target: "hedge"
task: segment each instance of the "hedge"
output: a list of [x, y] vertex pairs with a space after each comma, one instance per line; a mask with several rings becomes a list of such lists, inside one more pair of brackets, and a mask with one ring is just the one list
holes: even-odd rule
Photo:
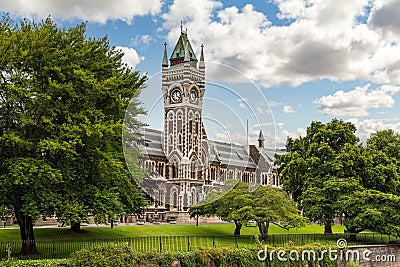
[[266, 257], [265, 261], [260, 261], [258, 258], [259, 251], [265, 249], [265, 247], [261, 247], [250, 249], [224, 248], [210, 248], [191, 251], [173, 252], [135, 252], [129, 245], [112, 244], [83, 249], [72, 254], [68, 259], [54, 260], [38, 260], [34, 261], [14, 260], [0, 262], [0, 266], [15, 267], [35, 266], [36, 267], [59, 267], [63, 266], [74, 267], [118, 267], [122, 266], [131, 267], [142, 267], [146, 266], [159, 267], [246, 267], [262, 267], [266, 266], [271, 267], [301, 267], [306, 266], [315, 267], [319, 266], [324, 267], [338, 267], [337, 261], [330, 260], [327, 253], [323, 254], [325, 258], [318, 260], [321, 252], [329, 247], [318, 244], [311, 244], [300, 247], [291, 244], [281, 247], [267, 247], [267, 252], [277, 251], [282, 250], [286, 251], [286, 255], [295, 254], [301, 255], [303, 250], [312, 250], [316, 252], [316, 261], [302, 260], [300, 256], [299, 260], [291, 260], [283, 261], [279, 260], [276, 254], [272, 258]]
[[318, 260], [320, 253], [329, 247], [318, 244], [312, 244], [300, 247], [289, 245], [282, 247], [267, 247], [267, 251], [277, 250], [286, 250], [288, 256], [290, 251], [297, 251], [300, 255], [303, 250], [314, 250], [316, 253], [316, 261], [301, 260], [301, 256], [297, 262], [289, 260], [284, 262], [280, 261], [276, 255], [270, 260], [269, 256], [264, 262], [258, 259], [257, 255], [260, 249], [264, 250], [265, 247], [250, 249], [222, 248], [211, 248], [180, 252], [135, 252], [127, 245], [112, 244], [98, 247], [84, 249], [73, 254], [69, 260], [70, 267], [94, 267], [107, 266], [111, 267], [118, 266], [144, 266], [167, 267], [173, 266], [176, 267], [228, 267], [232, 266], [239, 267], [256, 267], [260, 266], [283, 267], [287, 266], [294, 267], [301, 267], [307, 265], [311, 267], [338, 267], [337, 261], [330, 260], [326, 252], [322, 260]]
[[68, 266], [67, 264], [67, 260], [65, 259], [53, 259], [49, 260], [47, 259], [45, 260], [14, 260], [0, 261], [0, 267], [55, 267]]

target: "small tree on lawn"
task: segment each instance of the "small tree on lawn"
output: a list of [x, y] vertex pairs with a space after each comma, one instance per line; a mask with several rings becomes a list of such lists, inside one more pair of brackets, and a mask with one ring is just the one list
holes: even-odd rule
[[268, 186], [261, 186], [253, 191], [249, 191], [249, 185], [245, 183], [240, 182], [229, 192], [216, 200], [203, 205], [200, 204], [196, 206], [190, 207], [189, 212], [192, 218], [197, 215], [210, 216], [214, 215], [218, 216], [225, 221], [234, 221], [235, 225], [234, 235], [240, 235], [241, 227], [251, 220], [256, 221], [261, 235], [265, 241], [268, 237], [269, 224], [272, 223], [280, 227], [285, 228], [301, 226], [306, 220], [304, 217], [300, 216], [294, 202], [280, 189]]

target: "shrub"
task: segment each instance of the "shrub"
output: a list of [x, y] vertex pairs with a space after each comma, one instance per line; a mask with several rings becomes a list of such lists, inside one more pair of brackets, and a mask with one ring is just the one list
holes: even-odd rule
[[14, 260], [0, 261], [0, 267], [57, 267], [66, 266], [67, 260], [65, 259], [54, 259], [50, 260]]
[[135, 266], [137, 261], [137, 253], [133, 251], [131, 247], [127, 245], [115, 244], [109, 244], [90, 248], [83, 249], [72, 254], [70, 260], [69, 266], [74, 267], [100, 267], [105, 266], [110, 267], [131, 266]]
[[223, 248], [216, 248], [212, 249], [201, 249], [196, 251], [196, 256], [197, 266], [211, 266], [213, 267], [226, 266], [227, 262], [226, 255], [233, 249]]
[[360, 266], [359, 263], [357, 263], [353, 261], [349, 261], [346, 265], [346, 267], [359, 267]]
[[230, 266], [247, 267], [253, 267], [262, 266], [262, 262], [259, 261], [257, 257], [257, 252], [252, 250], [246, 249], [235, 249], [230, 252], [227, 256], [227, 260], [230, 264], [229, 263]]
[[110, 245], [104, 245], [99, 247], [87, 248], [72, 254], [68, 267], [96, 267], [105, 266], [110, 267], [119, 266], [130, 267], [143, 266], [166, 267], [176, 266], [185, 267], [224, 267], [228, 266], [249, 267], [265, 266], [265, 264], [271, 267], [299, 267], [306, 266], [315, 267], [319, 266], [324, 267], [334, 267], [338, 266], [337, 261], [330, 260], [327, 253], [322, 261], [318, 260], [322, 251], [328, 248], [319, 244], [310, 244], [305, 246], [299, 247], [289, 244], [283, 247], [267, 247], [267, 251], [273, 251], [285, 250], [288, 256], [290, 251], [297, 251], [299, 256], [303, 250], [314, 250], [316, 253], [316, 261], [300, 260], [295, 260], [279, 261], [276, 255], [271, 259], [266, 257], [266, 262], [259, 261], [257, 255], [259, 250], [264, 248], [243, 249], [229, 248], [215, 248], [201, 249], [193, 251], [169, 252], [135, 252], [127, 245], [120, 245], [112, 244]]

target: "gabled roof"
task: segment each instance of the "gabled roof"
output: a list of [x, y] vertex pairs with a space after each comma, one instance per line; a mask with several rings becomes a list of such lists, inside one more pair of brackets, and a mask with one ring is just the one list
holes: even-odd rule
[[[222, 142], [209, 140], [210, 150], [210, 160], [213, 161], [220, 162], [221, 164], [233, 166], [242, 167], [256, 168], [255, 164], [250, 157], [244, 146], [239, 145], [235, 144], [230, 144]], [[140, 144], [144, 145], [142, 148], [142, 154], [149, 155], [165, 157], [162, 144], [162, 133], [161, 131], [149, 128], [141, 128], [138, 134], [140, 137]]]
[[171, 63], [175, 60], [179, 60], [183, 61], [185, 56], [185, 48], [186, 42], [188, 45], [188, 49], [190, 57], [190, 61], [197, 61], [197, 59], [189, 40], [188, 41], [187, 33], [183, 32], [181, 32], [181, 34], [175, 47], [171, 55], [170, 59]]
[[219, 162], [224, 165], [241, 167], [256, 168], [255, 164], [246, 150], [244, 146], [239, 145], [231, 143], [227, 143], [216, 141], [209, 140], [210, 148], [210, 160]]
[[141, 128], [138, 134], [140, 137], [139, 144], [142, 144], [142, 153], [146, 155], [153, 155], [162, 157], [166, 157], [165, 156], [162, 144], [162, 133], [161, 131], [149, 128]]
[[289, 153], [285, 150], [276, 149], [268, 148], [258, 148], [260, 151], [261, 156], [263, 157], [270, 166], [273, 166], [276, 159], [275, 160], [275, 156], [276, 154], [280, 155], [284, 155]]

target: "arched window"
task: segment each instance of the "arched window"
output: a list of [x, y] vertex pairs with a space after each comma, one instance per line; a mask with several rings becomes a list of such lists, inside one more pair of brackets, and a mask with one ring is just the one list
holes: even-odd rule
[[174, 190], [173, 195], [173, 206], [174, 208], [178, 208], [178, 198], [176, 190]]
[[173, 161], [171, 168], [172, 166], [172, 177], [170, 178], [178, 178], [178, 167], [176, 161]]
[[195, 160], [195, 158], [191, 158], [191, 166], [190, 164], [191, 171], [190, 169], [191, 175], [191, 179], [196, 179], [197, 177], [196, 178], [196, 174], [198, 167], [197, 169], [197, 164]]
[[196, 196], [196, 190], [193, 188], [191, 192], [191, 205], [195, 205], [197, 201]]
[[166, 190], [164, 186], [160, 186], [158, 192], [158, 206], [165, 206], [166, 198], [165, 200], [166, 194]]
[[178, 137], [178, 148], [181, 152], [183, 150], [182, 145], [182, 134], [179, 134]]

